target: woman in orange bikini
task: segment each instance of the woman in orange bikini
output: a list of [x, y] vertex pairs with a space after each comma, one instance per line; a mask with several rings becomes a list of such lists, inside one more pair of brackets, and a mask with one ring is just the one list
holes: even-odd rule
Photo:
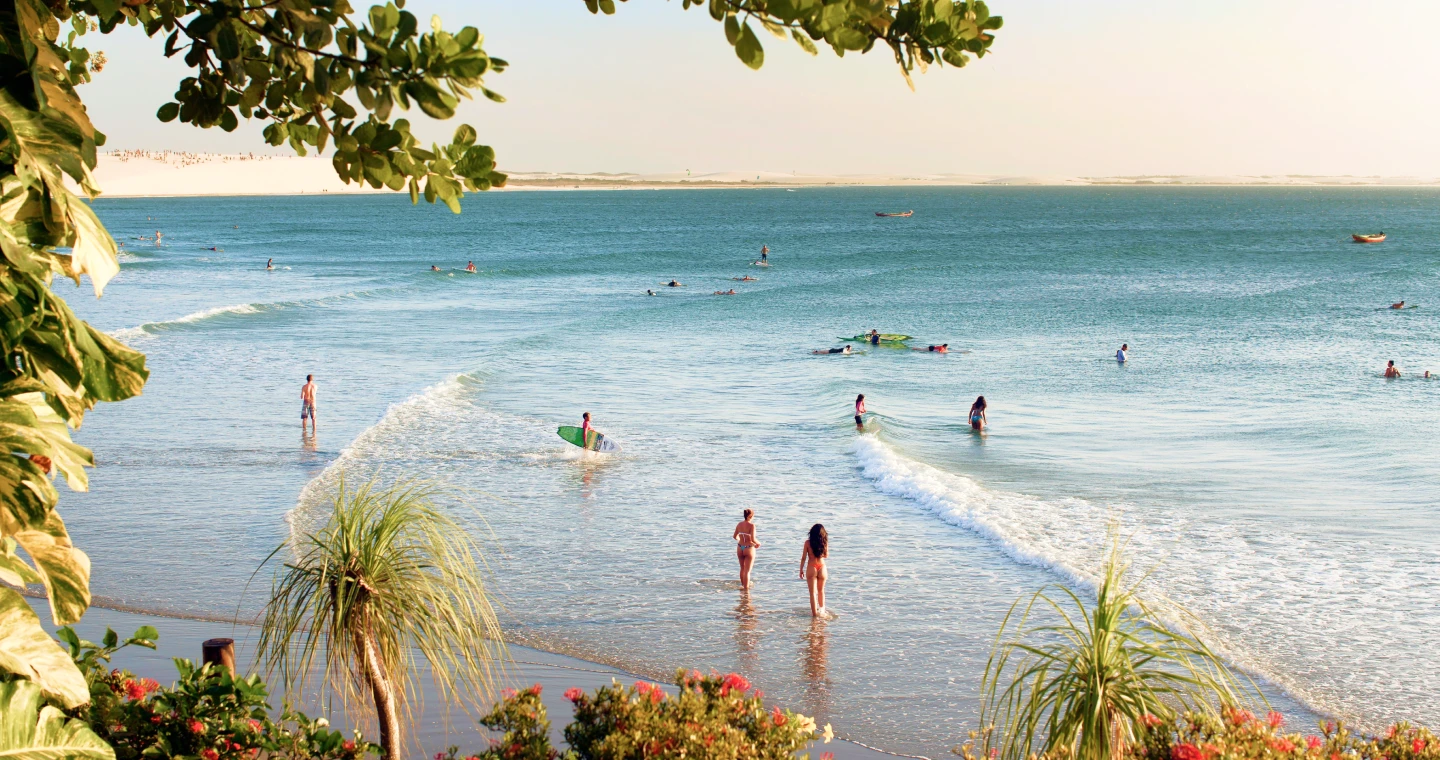
[[747, 508], [743, 510], [743, 520], [736, 525], [732, 538], [738, 541], [737, 550], [737, 556], [740, 567], [740, 581], [742, 590], [748, 590], [750, 585], [750, 575], [754, 559], [754, 550], [760, 546], [755, 537], [755, 526], [753, 522], [753, 510]]
[[803, 547], [799, 574], [801, 579], [806, 581], [810, 596], [810, 608], [814, 617], [828, 616], [825, 606], [824, 588], [828, 575], [825, 565], [825, 560], [828, 556], [828, 534], [823, 525], [816, 523], [811, 529]]

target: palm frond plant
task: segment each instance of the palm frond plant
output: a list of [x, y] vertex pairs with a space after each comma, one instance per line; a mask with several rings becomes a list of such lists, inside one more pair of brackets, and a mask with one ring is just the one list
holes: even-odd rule
[[[1191, 633], [1193, 617], [1178, 610], [1169, 625], [1136, 592], [1144, 577], [1127, 584], [1128, 567], [1122, 541], [1113, 539], [1091, 604], [1066, 587], [1050, 585], [1036, 592], [1022, 608], [1022, 600], [1016, 602], [1004, 619], [982, 683], [982, 724], [997, 727], [987, 734], [987, 748], [1004, 760], [1024, 760], [1037, 752], [1086, 760], [1116, 760], [1136, 738], [1143, 724], [1171, 720], [1184, 711], [1207, 713], [1263, 696], [1247, 677], [1244, 687], [1216, 653]], [[1060, 622], [1031, 624], [1036, 614], [1054, 614]]]
[[334, 489], [327, 522], [273, 551], [266, 563], [288, 548], [291, 558], [276, 575], [256, 652], [269, 673], [278, 672], [287, 691], [304, 690], [316, 674], [351, 714], [363, 713], [367, 702], [372, 703], [386, 759], [399, 760], [417, 684], [417, 654], [428, 662], [441, 698], [481, 713], [494, 693], [504, 655], [500, 626], [487, 590], [481, 549], [467, 530], [435, 505], [443, 492], [426, 484], [403, 483], [381, 488], [373, 480], [351, 490], [342, 477]]

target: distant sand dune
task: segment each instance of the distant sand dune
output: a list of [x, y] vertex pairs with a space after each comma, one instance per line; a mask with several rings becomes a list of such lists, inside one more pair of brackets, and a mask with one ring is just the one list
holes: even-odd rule
[[[951, 174], [821, 175], [759, 171], [733, 171], [692, 174], [685, 172], [647, 174], [510, 172], [510, 189], [627, 189], [862, 186], [1250, 186], [1440, 187], [1440, 178], [1279, 175], [1248, 176], [1238, 175], [1208, 176], [1161, 175], [1096, 177]], [[164, 151], [118, 151], [100, 154], [96, 174], [106, 197], [274, 195], [369, 193], [380, 192], [363, 185], [345, 184], [336, 177], [329, 158], [195, 153]]]

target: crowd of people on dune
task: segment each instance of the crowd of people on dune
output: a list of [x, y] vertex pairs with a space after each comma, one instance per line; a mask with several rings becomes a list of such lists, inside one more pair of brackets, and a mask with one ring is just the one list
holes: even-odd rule
[[227, 154], [199, 153], [184, 151], [135, 149], [137, 150], [117, 150], [108, 152], [102, 155], [113, 157], [123, 162], [134, 160], [146, 159], [181, 167], [215, 162], [260, 161], [275, 158], [269, 155], [258, 155], [253, 152], [245, 154]]

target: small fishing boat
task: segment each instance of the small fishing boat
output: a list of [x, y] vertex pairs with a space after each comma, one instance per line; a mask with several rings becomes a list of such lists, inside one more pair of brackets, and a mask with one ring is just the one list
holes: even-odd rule
[[1378, 243], [1386, 241], [1386, 234], [1382, 232], [1381, 233], [1368, 235], [1356, 234], [1351, 234], [1355, 243]]
[[909, 217], [913, 215], [913, 209], [905, 212], [876, 212], [876, 217]]

